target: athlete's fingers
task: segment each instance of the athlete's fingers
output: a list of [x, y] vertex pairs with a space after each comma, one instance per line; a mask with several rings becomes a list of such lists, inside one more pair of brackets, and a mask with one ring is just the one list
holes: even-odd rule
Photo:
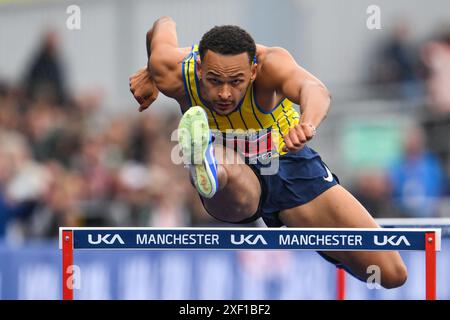
[[137, 94], [134, 95], [135, 98], [139, 104], [143, 104], [145, 101], [145, 99], [139, 95]]
[[136, 73], [129, 77], [129, 84], [130, 88], [131, 88], [135, 89], [137, 86], [139, 81], [142, 77], [138, 71], [137, 73]]
[[283, 136], [284, 141], [285, 143], [285, 147], [283, 149], [284, 152], [286, 152], [294, 148], [294, 147], [290, 139], [289, 134], [287, 134]]
[[137, 101], [141, 104], [143, 103], [143, 101], [154, 95], [156, 90], [154, 89], [157, 89], [152, 86], [152, 84], [146, 84], [140, 85], [133, 93]]
[[130, 90], [136, 100], [139, 104], [139, 112], [141, 112], [148, 108], [156, 99], [159, 93], [159, 91], [149, 73], [146, 66], [129, 77], [129, 84]]
[[295, 152], [296, 152], [300, 150], [304, 147], [304, 144], [300, 143], [297, 145], [293, 144], [293, 143], [291, 139], [292, 136], [289, 133], [284, 136], [285, 146], [283, 149], [284, 152], [290, 152], [288, 151]]
[[142, 99], [146, 99], [144, 98], [150, 94], [146, 93], [146, 89], [145, 91], [142, 85], [138, 87], [135, 91], [135, 94], [134, 92], [135, 97], [141, 97]]
[[295, 129], [293, 128], [291, 128], [288, 133], [289, 136], [291, 141], [294, 146], [295, 147], [299, 147], [301, 144], [297, 135], [297, 133]]
[[300, 124], [306, 137], [308, 141], [312, 139], [314, 137], [315, 133], [315, 129], [311, 124], [305, 123], [301, 123], [303, 124]]
[[139, 108], [139, 112], [141, 112], [148, 108], [150, 105], [150, 103], [144, 102], [146, 103], [141, 104]]
[[294, 127], [298, 138], [301, 144], [303, 144], [307, 142], [307, 140], [306, 136], [302, 127], [298, 125], [297, 125]]
[[129, 82], [129, 87], [132, 94], [134, 94], [134, 93], [136, 89], [132, 81]]
[[158, 95], [158, 90], [151, 95], [145, 97], [143, 102], [141, 104], [140, 102], [139, 112], [141, 112], [148, 108], [156, 99]]
[[138, 71], [129, 77], [129, 84], [130, 90], [135, 97], [138, 96], [144, 96], [152, 94], [149, 92], [146, 95], [145, 92], [141, 92], [146, 90], [149, 91], [148, 86], [149, 81], [151, 83], [152, 79], [149, 76], [147, 70], [144, 68]]

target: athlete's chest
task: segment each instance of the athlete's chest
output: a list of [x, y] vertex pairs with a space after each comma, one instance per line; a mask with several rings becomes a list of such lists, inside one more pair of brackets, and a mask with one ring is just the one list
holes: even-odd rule
[[285, 97], [277, 92], [274, 88], [269, 87], [265, 86], [256, 80], [252, 85], [252, 96], [253, 102], [261, 111], [266, 112], [271, 112]]

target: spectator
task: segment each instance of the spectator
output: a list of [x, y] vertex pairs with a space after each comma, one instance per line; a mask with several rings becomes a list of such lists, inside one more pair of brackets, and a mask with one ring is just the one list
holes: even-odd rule
[[381, 51], [377, 53], [377, 59], [374, 70], [374, 79], [376, 83], [386, 85], [394, 85], [396, 89], [394, 94], [396, 98], [404, 98], [413, 101], [420, 97], [422, 93], [420, 84], [419, 65], [419, 59], [413, 46], [409, 41], [410, 30], [409, 25], [405, 22], [400, 22], [394, 28], [391, 36], [386, 43], [382, 46]]
[[394, 201], [404, 216], [417, 217], [429, 217], [436, 216], [439, 199], [443, 194], [445, 186], [445, 175], [437, 158], [426, 149], [424, 143], [424, 135], [422, 131], [419, 127], [411, 127], [405, 135], [404, 154], [398, 162], [393, 165], [390, 171], [390, 182], [392, 186], [392, 196]]
[[450, 114], [450, 34], [450, 30], [447, 30], [443, 35], [439, 37], [439, 40], [426, 43], [422, 49], [422, 58], [428, 70], [427, 88], [428, 92], [428, 99], [427, 103], [430, 109], [436, 113], [443, 113]]
[[356, 180], [352, 189], [354, 195], [374, 218], [392, 218], [396, 216], [396, 211], [390, 200], [390, 194], [388, 177], [382, 172], [375, 170], [372, 171], [367, 169], [364, 172], [357, 174]]
[[42, 99], [49, 103], [63, 106], [68, 100], [67, 91], [66, 93], [64, 73], [59, 57], [58, 46], [58, 36], [54, 31], [50, 31], [45, 34], [41, 47], [31, 62], [30, 68], [25, 77], [25, 90], [28, 97], [33, 101], [40, 100]]
[[0, 131], [0, 239], [4, 237], [11, 222], [18, 221], [18, 219], [27, 219], [31, 214], [40, 197], [44, 194], [47, 186], [48, 176], [44, 168], [30, 158], [26, 141], [22, 135], [16, 132]]

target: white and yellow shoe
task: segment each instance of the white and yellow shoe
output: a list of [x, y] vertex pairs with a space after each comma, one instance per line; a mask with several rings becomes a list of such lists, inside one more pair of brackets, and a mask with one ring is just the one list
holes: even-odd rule
[[190, 175], [195, 186], [200, 195], [206, 198], [212, 198], [218, 189], [217, 166], [217, 162], [214, 153], [212, 135], [209, 128], [207, 115], [203, 108], [198, 106], [192, 107], [183, 114], [178, 127], [178, 139], [183, 155], [183, 160], [190, 170]]

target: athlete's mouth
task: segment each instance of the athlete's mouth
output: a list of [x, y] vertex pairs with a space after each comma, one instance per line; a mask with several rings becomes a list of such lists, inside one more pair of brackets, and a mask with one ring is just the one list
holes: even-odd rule
[[234, 105], [233, 102], [217, 102], [215, 103], [218, 108], [222, 110], [226, 110], [230, 108]]

